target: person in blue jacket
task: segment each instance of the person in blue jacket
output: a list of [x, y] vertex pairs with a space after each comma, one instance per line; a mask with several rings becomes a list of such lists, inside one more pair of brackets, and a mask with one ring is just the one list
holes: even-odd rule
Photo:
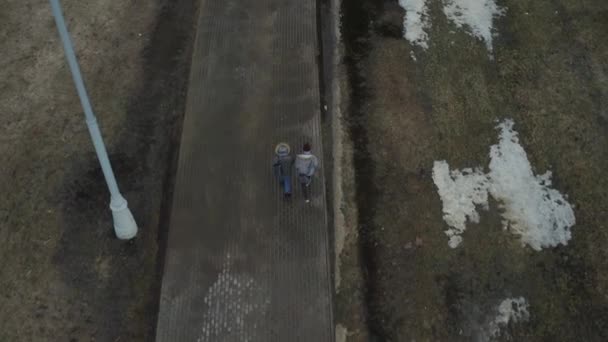
[[290, 152], [290, 147], [287, 143], [281, 142], [275, 148], [275, 156], [273, 162], [273, 166], [275, 174], [276, 175], [283, 190], [284, 197], [287, 199], [291, 198], [292, 172], [294, 160]]

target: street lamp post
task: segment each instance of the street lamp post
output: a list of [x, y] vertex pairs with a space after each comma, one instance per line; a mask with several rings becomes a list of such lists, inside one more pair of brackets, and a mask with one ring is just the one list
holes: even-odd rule
[[108, 187], [111, 195], [110, 208], [112, 212], [115, 234], [120, 239], [126, 240], [135, 237], [137, 233], [137, 225], [128, 207], [127, 202], [120, 192], [112, 169], [96, 118], [92, 110], [69, 34], [66, 27], [59, 0], [50, 0], [51, 7], [71, 72], [85, 115], [88, 129]]

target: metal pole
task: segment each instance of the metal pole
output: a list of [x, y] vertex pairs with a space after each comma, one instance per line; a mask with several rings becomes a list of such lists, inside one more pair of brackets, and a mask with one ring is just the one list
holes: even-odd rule
[[108, 187], [111, 195], [110, 208], [112, 212], [116, 236], [120, 239], [132, 239], [137, 233], [137, 225], [128, 207], [127, 202], [120, 192], [112, 169], [96, 118], [91, 107], [89, 100], [69, 34], [66, 27], [59, 0], [50, 0], [52, 10], [59, 33], [75, 85], [85, 114], [87, 126]]

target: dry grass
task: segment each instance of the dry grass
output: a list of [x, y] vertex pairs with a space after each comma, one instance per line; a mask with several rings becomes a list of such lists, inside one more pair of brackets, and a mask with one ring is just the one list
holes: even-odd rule
[[[607, 212], [608, 122], [605, 106], [607, 102], [608, 45], [605, 41], [607, 5], [601, 1], [578, 1], [562, 0], [556, 2], [504, 1], [500, 4], [509, 8], [507, 16], [498, 21], [494, 60], [490, 59], [483, 43], [454, 28], [444, 18], [438, 2], [432, 2], [433, 29], [430, 33], [431, 45], [427, 52], [412, 48], [404, 39], [392, 38], [384, 26], [371, 37], [371, 49], [360, 65], [370, 96], [364, 105], [371, 160], [374, 166], [373, 181], [378, 193], [375, 202], [362, 204], [373, 206], [373, 239], [376, 245], [378, 284], [370, 306], [384, 335], [391, 340], [456, 341], [480, 338], [497, 304], [506, 297], [523, 296], [530, 302], [531, 322], [508, 327], [501, 338], [517, 340], [603, 340], [608, 338], [608, 291]], [[522, 247], [517, 239], [502, 231], [496, 203], [491, 203], [491, 211], [482, 213], [480, 224], [470, 224], [464, 235], [464, 244], [456, 250], [448, 249], [440, 201], [430, 175], [433, 161], [445, 159], [454, 168], [487, 165], [489, 146], [497, 142], [496, 119], [512, 117], [536, 173], [553, 170], [555, 188], [567, 194], [574, 205], [577, 222], [570, 245], [537, 253]], [[382, 11], [395, 11], [395, 7], [385, 6], [379, 15], [383, 21], [393, 16]], [[417, 63], [410, 58], [411, 50], [417, 55]]]
[[[104, 243], [113, 231], [107, 220], [109, 199], [100, 178], [93, 188], [83, 187], [90, 197], [81, 197], [80, 207], [66, 207], [65, 194], [74, 191], [73, 182], [79, 182], [73, 166], [95, 162], [92, 147], [78, 98], [66, 63], [48, 1], [8, 0], [0, 13], [0, 40], [3, 52], [0, 56], [0, 142], [0, 233], [0, 341], [90, 340], [128, 332], [110, 321], [99, 309], [124, 302], [127, 307], [138, 298], [102, 303], [99, 293], [74, 286], [79, 281], [87, 281], [79, 270], [88, 268], [100, 281], [99, 288], [115, 280], [116, 274], [111, 271], [116, 263], [123, 263], [119, 255], [106, 255]], [[157, 2], [111, 0], [91, 2], [66, 1], [62, 3], [92, 102], [110, 150], [124, 135], [133, 94], [139, 91], [144, 78], [143, 50], [149, 43], [159, 9]], [[65, 241], [90, 253], [91, 259], [80, 259], [81, 255], [63, 255]], [[81, 235], [71, 235], [67, 228], [76, 218], [84, 220], [77, 223]], [[104, 218], [78, 216], [88, 206]], [[82, 269], [65, 268], [67, 258], [73, 264], [82, 263]], [[132, 326], [140, 330], [140, 322], [133, 320]], [[153, 271], [155, 252], [150, 253]]]

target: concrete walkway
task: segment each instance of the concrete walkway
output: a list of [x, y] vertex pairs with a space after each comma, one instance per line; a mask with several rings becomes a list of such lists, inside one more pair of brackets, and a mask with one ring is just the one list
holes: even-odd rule
[[317, 45], [316, 0], [202, 0], [193, 60], [186, 115], [184, 124], [164, 272], [156, 341], [274, 341], [287, 342], [300, 341], [321, 342], [334, 340], [332, 311], [329, 251], [324, 183], [322, 174], [313, 182], [313, 203], [305, 204], [297, 187], [293, 201], [284, 203], [271, 169], [274, 144], [283, 140], [299, 150], [303, 142], [310, 141], [318, 156], [322, 150], [320, 126]]

